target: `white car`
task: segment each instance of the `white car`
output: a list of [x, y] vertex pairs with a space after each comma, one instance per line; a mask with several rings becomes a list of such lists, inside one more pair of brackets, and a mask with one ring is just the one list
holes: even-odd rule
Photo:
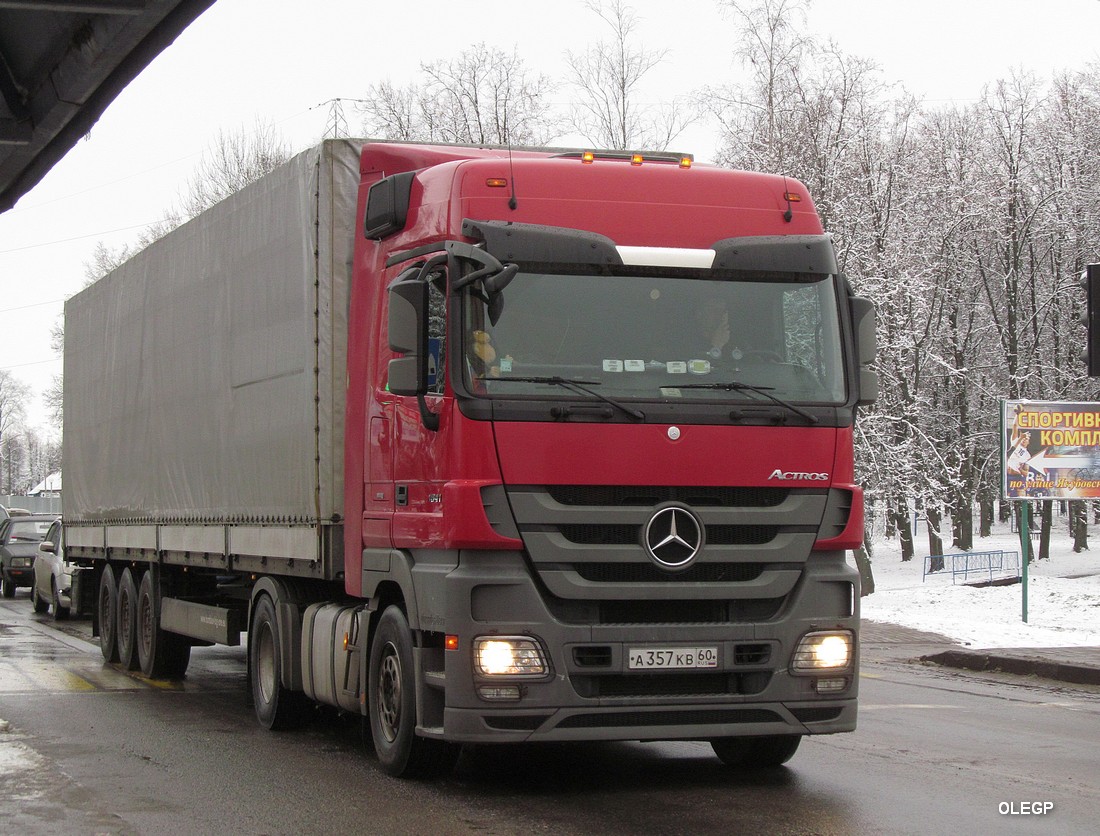
[[49, 527], [34, 559], [33, 570], [34, 577], [31, 592], [32, 605], [36, 613], [42, 614], [52, 607], [54, 619], [66, 619], [69, 615], [71, 606], [72, 566], [65, 558], [63, 527], [60, 520], [55, 520]]

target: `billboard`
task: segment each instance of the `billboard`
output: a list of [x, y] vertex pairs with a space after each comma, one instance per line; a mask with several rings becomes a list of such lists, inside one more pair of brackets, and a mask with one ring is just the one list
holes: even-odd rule
[[1100, 497], [1100, 403], [1084, 402], [1024, 401], [1002, 401], [1002, 496], [1007, 499], [1041, 498], [1046, 499], [1078, 499]]

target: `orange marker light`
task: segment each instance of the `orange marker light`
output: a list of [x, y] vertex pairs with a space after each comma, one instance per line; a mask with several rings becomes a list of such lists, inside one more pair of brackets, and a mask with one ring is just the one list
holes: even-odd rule
[[504, 178], [488, 178], [486, 181], [486, 186], [490, 187], [501, 188], [507, 187], [508, 181]]
[[588, 151], [584, 151], [581, 156], [581, 160], [583, 164], [590, 164], [594, 161], [595, 157], [594, 152]]
[[632, 154], [631, 159], [631, 165], [636, 166], [642, 165], [644, 160], [642, 154]]
[[459, 637], [456, 635], [445, 635], [445, 649], [449, 651], [457, 650], [459, 645]]
[[785, 200], [789, 202], [800, 202], [802, 198], [799, 194], [795, 193], [787, 192], [784, 196]]
[[680, 158], [679, 167], [682, 169], [687, 169], [691, 168], [693, 160], [690, 156], [685, 156]]

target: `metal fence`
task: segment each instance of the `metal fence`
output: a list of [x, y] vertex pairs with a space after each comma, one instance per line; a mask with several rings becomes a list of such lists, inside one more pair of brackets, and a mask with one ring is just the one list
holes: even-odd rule
[[971, 552], [927, 556], [924, 560], [922, 582], [932, 575], [951, 575], [953, 585], [961, 578], [964, 583], [979, 579], [990, 582], [1021, 577], [1021, 567], [1019, 551], [999, 551]]
[[0, 495], [0, 506], [7, 508], [19, 508], [35, 513], [61, 513], [61, 498], [57, 496], [34, 496]]

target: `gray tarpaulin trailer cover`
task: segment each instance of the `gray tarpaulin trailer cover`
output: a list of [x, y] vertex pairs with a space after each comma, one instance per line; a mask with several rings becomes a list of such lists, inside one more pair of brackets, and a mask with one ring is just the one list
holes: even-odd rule
[[343, 514], [343, 440], [347, 313], [361, 141], [332, 140], [313, 148], [168, 234], [68, 301], [65, 307], [64, 398], [65, 519], [70, 524], [209, 526], [282, 524], [313, 529]]

